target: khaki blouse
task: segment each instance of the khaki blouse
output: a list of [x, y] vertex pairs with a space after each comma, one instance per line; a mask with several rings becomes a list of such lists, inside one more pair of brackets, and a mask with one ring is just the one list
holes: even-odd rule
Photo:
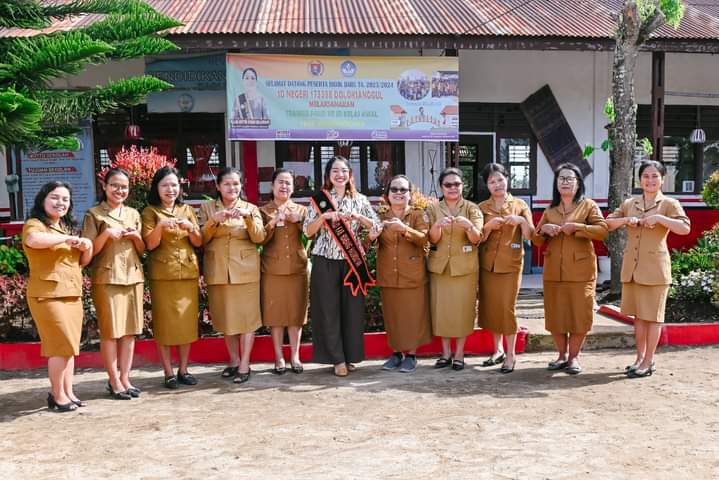
[[[597, 270], [597, 259], [591, 240], [604, 240], [608, 233], [607, 225], [597, 204], [591, 199], [585, 198], [580, 200], [575, 209], [569, 213], [565, 213], [561, 204], [555, 207], [550, 207], [545, 210], [536, 229], [534, 240], [536, 244], [548, 243], [548, 247], [544, 253], [544, 279], [548, 281], [566, 281], [579, 282], [596, 280]], [[573, 234], [567, 235], [561, 232], [555, 237], [551, 237], [541, 234], [541, 227], [547, 223], [561, 226], [567, 223], [576, 223], [580, 227]]]
[[[149, 274], [151, 280], [182, 280], [199, 278], [199, 272], [198, 259], [194, 249], [189, 239], [189, 232], [177, 227], [171, 229], [167, 228], [163, 229], [161, 241], [157, 247], [149, 252]], [[197, 226], [197, 220], [193, 207], [186, 204], [175, 205], [172, 212], [166, 210], [161, 207], [151, 205], [145, 208], [142, 213], [142, 235], [145, 239], [160, 221], [166, 218], [187, 219]]]
[[[654, 228], [640, 227], [627, 227], [627, 243], [624, 252], [621, 275], [621, 282], [630, 282], [634, 280], [638, 283], [646, 285], [671, 285], [671, 264], [670, 255], [666, 242], [669, 231], [666, 227], [657, 223]], [[641, 219], [652, 215], [659, 214], [677, 220], [681, 220], [690, 226], [690, 221], [680, 203], [676, 199], [664, 196], [660, 191], [651, 205], [644, 206], [643, 196], [626, 199], [608, 218], [636, 217]]]
[[[480, 265], [483, 270], [499, 273], [517, 272], [522, 269], [524, 254], [522, 231], [521, 227], [505, 224], [500, 229], [492, 231], [480, 246]], [[500, 209], [496, 209], [491, 198], [480, 203], [479, 207], [484, 215], [484, 224], [497, 217], [504, 217], [512, 215], [518, 215], [524, 217], [532, 230], [534, 230], [533, 219], [528, 206], [523, 200], [515, 198], [509, 193], [504, 203]]]
[[202, 235], [205, 248], [204, 257], [204, 278], [208, 285], [242, 284], [260, 281], [260, 257], [257, 247], [265, 238], [266, 234], [258, 207], [241, 199], [236, 202], [234, 208], [250, 209], [251, 213], [249, 217], [227, 219], [220, 223], [216, 223], [212, 218], [214, 213], [225, 208], [220, 199], [205, 202], [201, 205], [200, 214], [200, 220], [202, 224]]
[[[465, 229], [452, 225], [448, 228], [443, 229], [441, 238], [437, 244], [430, 247], [428, 262], [428, 270], [432, 273], [442, 274], [449, 265], [449, 276], [463, 276], [479, 271], [479, 266], [477, 250], [477, 245], [471, 243], [468, 238]], [[431, 204], [427, 209], [430, 226], [446, 216], [463, 216], [470, 220], [481, 233], [483, 226], [483, 215], [477, 204], [461, 198], [456, 206], [456, 214], [453, 215], [444, 200]]]
[[61, 227], [48, 226], [38, 219], [31, 218], [24, 225], [22, 234], [23, 240], [23, 248], [28, 260], [29, 268], [29, 274], [27, 292], [27, 297], [46, 298], [71, 297], [82, 297], [82, 276], [80, 264], [81, 251], [64, 243], [48, 248], [35, 249], [28, 246], [25, 241], [31, 232], [70, 234]]
[[[413, 288], [421, 286], [427, 283], [427, 277], [425, 263], [426, 254], [428, 226], [428, 215], [422, 210], [408, 207], [399, 219], [409, 228], [404, 234], [383, 229], [378, 239], [379, 244], [376, 263], [377, 271], [377, 285], [382, 287], [403, 288]], [[379, 215], [381, 221], [396, 218], [393, 211], [389, 209]]]
[[[133, 241], [127, 238], [121, 238], [116, 240], [109, 239], [105, 244], [101, 252], [94, 257], [91, 264], [93, 284], [133, 285], [144, 281], [143, 269], [140, 258], [134, 246]], [[131, 207], [123, 206], [119, 212], [111, 213], [111, 208], [105, 201], [86, 211], [83, 223], [82, 236], [92, 241], [107, 228], [118, 228], [123, 229], [130, 228], [139, 231], [143, 228], [139, 212]]]
[[272, 227], [267, 224], [278, 215], [278, 206], [272, 201], [261, 207], [260, 211], [266, 232], [266, 236], [263, 242], [263, 249], [261, 257], [261, 269], [263, 273], [274, 275], [293, 275], [306, 273], [308, 262], [307, 252], [301, 240], [303, 222], [307, 215], [307, 208], [288, 200], [286, 204], [286, 211], [290, 213], [296, 213], [300, 215], [299, 223], [286, 222], [283, 226], [276, 225]]

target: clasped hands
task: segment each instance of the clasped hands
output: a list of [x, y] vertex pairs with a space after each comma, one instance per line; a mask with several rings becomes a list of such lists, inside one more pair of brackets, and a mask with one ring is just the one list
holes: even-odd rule
[[632, 228], [641, 227], [652, 229], [658, 224], [661, 217], [661, 215], [656, 214], [646, 217], [642, 218], [634, 217], [625, 217], [625, 225]]
[[246, 208], [229, 208], [216, 211], [212, 217], [213, 221], [217, 223], [221, 223], [227, 220], [231, 219], [235, 219], [247, 217], [251, 215], [251, 211]]
[[525, 218], [519, 215], [507, 215], [509, 216], [497, 217], [493, 218], [485, 223], [485, 227], [490, 231], [494, 231], [500, 229], [503, 225], [518, 226], [526, 222]]
[[274, 226], [278, 225], [282, 226], [285, 222], [294, 223], [299, 223], [302, 219], [301, 215], [296, 212], [292, 212], [288, 211], [285, 207], [278, 208], [277, 215], [269, 222]]
[[347, 221], [352, 221], [359, 220], [360, 217], [361, 216], [355, 213], [351, 213], [334, 211], [327, 211], [320, 216], [324, 220], [332, 222], [337, 222], [342, 220]]
[[390, 231], [402, 234], [406, 233], [408, 229], [407, 225], [397, 218], [393, 218], [391, 219], [376, 223], [374, 223], [372, 227], [369, 231], [369, 238], [372, 240], [376, 239], [382, 232], [385, 228]]
[[465, 230], [469, 230], [475, 226], [470, 220], [463, 216], [446, 216], [439, 220], [434, 224], [442, 228], [446, 228], [455, 225]]
[[68, 236], [65, 242], [68, 245], [73, 248], [75, 248], [82, 252], [84, 252], [92, 248], [92, 243], [89, 239], [77, 236]]
[[179, 228], [186, 231], [191, 231], [195, 229], [194, 224], [190, 221], [186, 219], [171, 218], [167, 218], [160, 221], [159, 225], [164, 228]]
[[548, 223], [541, 226], [540, 232], [551, 237], [555, 237], [561, 233], [564, 233], [565, 235], [569, 235], [575, 232], [580, 229], [580, 224], [570, 222], [563, 225], [552, 224]]
[[140, 232], [137, 230], [130, 227], [122, 228], [110, 227], [105, 230], [112, 240], [117, 240], [121, 238], [131, 238], [133, 237], [141, 239]]

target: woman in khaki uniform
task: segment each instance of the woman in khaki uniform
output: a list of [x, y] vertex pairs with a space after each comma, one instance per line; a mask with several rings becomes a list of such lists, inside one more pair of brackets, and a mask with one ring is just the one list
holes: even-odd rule
[[671, 281], [671, 263], [666, 241], [669, 232], [684, 236], [690, 232], [690, 222], [679, 202], [675, 199], [664, 196], [661, 191], [666, 170], [662, 163], [654, 161], [645, 161], [640, 165], [639, 173], [642, 196], [625, 200], [606, 220], [610, 230], [627, 227], [628, 236], [624, 254], [621, 274], [622, 290], [621, 312], [635, 317], [635, 335], [637, 350], [636, 361], [624, 370], [629, 377], [646, 377], [655, 371], [654, 356], [661, 332], [668, 292]]
[[234, 383], [245, 383], [250, 377], [250, 359], [255, 330], [261, 326], [260, 299], [260, 260], [256, 245], [264, 240], [265, 232], [259, 210], [256, 206], [241, 199], [241, 173], [235, 168], [225, 168], [218, 173], [217, 180], [218, 198], [202, 204], [200, 214], [202, 229], [202, 239], [205, 246], [204, 261], [204, 277], [208, 287], [208, 303], [214, 328], [223, 333], [231, 362], [220, 375], [225, 378], [233, 378]]
[[[196, 385], [198, 380], [187, 371], [191, 343], [198, 339], [199, 289], [199, 271], [198, 260], [193, 247], [202, 246], [202, 239], [194, 210], [191, 206], [182, 204], [180, 197], [179, 173], [173, 167], [163, 167], [154, 174], [148, 198], [149, 206], [142, 211], [142, 232], [149, 254], [150, 289], [152, 300], [153, 331], [161, 358], [165, 376], [164, 385], [172, 390], [178, 387], [178, 382], [187, 385]], [[172, 371], [171, 346], [177, 346], [180, 362], [176, 376]]]
[[413, 187], [406, 175], [396, 175], [385, 188], [385, 199], [389, 204], [389, 208], [379, 214], [380, 221], [368, 232], [371, 240], [379, 238], [376, 267], [377, 273], [377, 285], [381, 287], [381, 301], [385, 328], [387, 332], [388, 342], [394, 353], [383, 365], [384, 370], [398, 370], [403, 373], [410, 373], [416, 370], [417, 363], [415, 354], [418, 347], [431, 341], [431, 332], [429, 312], [428, 280], [425, 265], [428, 225], [426, 213], [410, 204]]
[[[483, 216], [478, 206], [462, 197], [463, 185], [461, 171], [455, 168], [447, 168], [440, 173], [439, 182], [444, 196], [440, 201], [429, 206], [427, 210], [431, 227], [429, 231], [429, 240], [431, 244], [428, 260], [428, 269], [430, 273], [430, 304], [433, 334], [442, 337], [442, 355], [435, 364], [435, 368], [443, 368], [451, 365], [454, 370], [462, 370], [464, 366], [464, 344], [467, 336], [473, 332], [476, 315], [477, 288], [479, 275], [479, 267], [477, 245], [482, 238]], [[453, 360], [450, 342], [452, 338], [456, 338], [456, 349]]]
[[591, 240], [604, 240], [607, 235], [607, 225], [596, 203], [584, 197], [584, 185], [582, 173], [574, 164], [564, 163], [555, 170], [552, 204], [544, 212], [537, 227], [534, 241], [538, 244], [549, 243], [544, 255], [544, 294], [545, 328], [551, 332], [558, 351], [558, 358], [547, 365], [549, 370], [566, 370], [570, 375], [582, 372], [578, 357], [585, 338], [592, 326], [597, 272], [597, 260]]
[[81, 268], [90, 262], [92, 255], [92, 244], [90, 240], [73, 235], [74, 223], [72, 212], [72, 189], [66, 182], [54, 181], [45, 184], [37, 194], [28, 220], [23, 227], [23, 247], [29, 263], [29, 275], [27, 293], [28, 304], [41, 339], [41, 355], [48, 358], [48, 375], [52, 387], [47, 399], [48, 408], [66, 412], [85, 405], [73, 393], [74, 355], [78, 355], [84, 313], [82, 302], [82, 279]]
[[145, 247], [141, 235], [142, 223], [138, 211], [123, 204], [128, 196], [130, 184], [129, 173], [119, 168], [112, 168], [104, 176], [102, 202], [86, 212], [83, 224], [83, 236], [93, 241], [92, 284], [92, 295], [97, 314], [98, 325], [101, 339], [100, 349], [109, 379], [107, 390], [114, 399], [126, 400], [139, 396], [140, 390], [132, 385], [129, 378], [133, 357], [135, 337], [143, 332], [143, 292], [144, 280], [143, 269], [140, 259]]
[[[531, 213], [526, 203], [508, 193], [508, 173], [501, 164], [491, 163], [481, 173], [492, 197], [478, 204], [484, 216], [483, 236], [480, 251], [479, 309], [478, 319], [479, 326], [492, 332], [494, 340], [494, 354], [482, 363], [483, 366], [492, 366], [502, 362], [501, 373], [511, 373], [514, 369], [517, 326], [515, 308], [521, 282], [524, 253], [523, 238], [531, 239], [534, 229]], [[506, 340], [508, 350], [505, 354], [502, 343], [503, 336]]]
[[290, 357], [291, 371], [300, 374], [303, 368], [299, 355], [299, 350], [302, 327], [307, 319], [308, 293], [307, 252], [302, 243], [302, 225], [307, 215], [307, 208], [293, 202], [290, 198], [293, 192], [294, 178], [290, 170], [276, 169], [272, 176], [272, 200], [260, 209], [267, 234], [262, 253], [262, 266], [261, 289], [263, 325], [270, 327], [275, 355], [275, 366], [272, 373], [283, 374], [287, 370], [282, 350], [284, 329], [287, 328], [290, 345]]

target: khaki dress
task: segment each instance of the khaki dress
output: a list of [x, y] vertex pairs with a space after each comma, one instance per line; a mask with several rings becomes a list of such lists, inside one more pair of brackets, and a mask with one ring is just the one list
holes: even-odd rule
[[[575, 209], [570, 212], [565, 212], [561, 204], [555, 207], [550, 207], [545, 210], [537, 227], [534, 242], [539, 245], [547, 243], [548, 247], [544, 253], [544, 294], [545, 328], [553, 334], [584, 334], [592, 329], [597, 271], [597, 259], [591, 240], [604, 240], [608, 232], [607, 225], [596, 203], [590, 199], [584, 198], [578, 202]], [[553, 238], [540, 233], [543, 225], [548, 223], [562, 226], [566, 223], [576, 223], [578, 228], [573, 234], [567, 235], [561, 233]]]
[[[653, 228], [641, 227], [627, 227], [627, 242], [624, 253], [621, 273], [622, 291], [621, 312], [649, 322], [663, 322], [669, 287], [672, 281], [670, 254], [666, 242], [669, 230], [660, 223]], [[643, 197], [628, 198], [608, 218], [636, 217], [643, 218], [658, 214], [690, 224], [689, 220], [680, 204], [676, 199], [664, 196], [660, 191], [652, 203], [645, 206]]]
[[[91, 264], [92, 296], [96, 311], [101, 340], [109, 340], [142, 333], [143, 323], [143, 289], [144, 281], [143, 268], [132, 239], [122, 238], [115, 240], [109, 237], [102, 250], [94, 256]], [[94, 241], [106, 228], [134, 229], [140, 232], [142, 227], [140, 215], [135, 209], [125, 206], [114, 212], [105, 201], [87, 211], [84, 218], [82, 236]]]
[[[479, 274], [478, 247], [470, 242], [464, 229], [451, 225], [443, 230], [439, 243], [430, 247], [427, 265], [430, 275], [430, 308], [433, 334], [442, 337], [466, 337], [472, 333], [475, 325], [477, 292]], [[463, 216], [469, 219], [480, 232], [483, 227], [483, 214], [477, 205], [462, 198], [451, 212], [444, 199], [429, 206], [427, 210], [430, 226], [446, 216]]]
[[[149, 272], [152, 303], [152, 321], [154, 337], [159, 345], [167, 346], [182, 345], [194, 342], [198, 337], [199, 295], [199, 269], [197, 256], [189, 238], [189, 232], [179, 228], [165, 228], [162, 232], [161, 242], [155, 249], [149, 252]], [[142, 235], [145, 239], [160, 221], [167, 218], [186, 219], [197, 225], [194, 209], [190, 205], [180, 204], [171, 211], [152, 205], [145, 208], [142, 213]]]
[[272, 201], [260, 208], [267, 235], [264, 241], [261, 259], [261, 300], [263, 325], [271, 327], [300, 327], [306, 323], [308, 302], [308, 274], [307, 270], [308, 260], [307, 252], [301, 241], [303, 221], [307, 215], [307, 208], [288, 200], [286, 204], [287, 212], [300, 214], [299, 223], [286, 222], [282, 225], [269, 226], [269, 222], [277, 215], [278, 206]]
[[[394, 352], [411, 351], [431, 341], [431, 325], [429, 311], [428, 277], [425, 264], [427, 243], [428, 221], [427, 214], [421, 210], [408, 207], [399, 219], [409, 228], [404, 234], [383, 230], [378, 239], [378, 247], [376, 267], [377, 271], [377, 285], [381, 287], [381, 299], [384, 324], [388, 339], [388, 343]], [[389, 208], [386, 212], [380, 213], [380, 220], [384, 221], [397, 217]]]
[[81, 252], [64, 243], [49, 248], [37, 249], [31, 248], [25, 243], [28, 235], [32, 232], [70, 234], [59, 226], [48, 226], [33, 217], [25, 223], [22, 234], [23, 240], [23, 248], [28, 260], [29, 270], [27, 297], [29, 308], [41, 339], [41, 356], [46, 357], [67, 357], [78, 355], [84, 314], [82, 302], [82, 276], [80, 264]]
[[232, 208], [250, 209], [252, 215], [242, 218], [225, 220], [219, 224], [212, 219], [215, 212], [225, 209], [220, 199], [203, 203], [200, 212], [204, 249], [204, 277], [208, 287], [208, 299], [210, 313], [214, 329], [227, 335], [234, 335], [251, 333], [261, 326], [260, 296], [260, 256], [256, 246], [265, 239], [265, 232], [259, 210], [256, 206], [238, 198]]
[[[479, 309], [478, 322], [480, 327], [502, 335], [515, 335], [518, 328], [516, 320], [515, 308], [518, 294], [521, 283], [524, 251], [521, 227], [504, 224], [500, 229], [492, 231], [480, 245], [480, 254]], [[481, 202], [479, 206], [484, 216], [485, 224], [494, 218], [515, 215], [524, 217], [533, 231], [534, 227], [530, 210], [525, 202], [508, 194], [503, 206], [498, 210], [491, 199]]]

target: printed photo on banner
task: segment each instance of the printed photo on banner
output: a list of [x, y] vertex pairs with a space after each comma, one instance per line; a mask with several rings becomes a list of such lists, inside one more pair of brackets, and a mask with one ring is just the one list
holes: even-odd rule
[[405, 140], [458, 141], [459, 85], [458, 61], [457, 57], [363, 57], [231, 54], [227, 55], [227, 87], [228, 131], [230, 140], [321, 140]]

